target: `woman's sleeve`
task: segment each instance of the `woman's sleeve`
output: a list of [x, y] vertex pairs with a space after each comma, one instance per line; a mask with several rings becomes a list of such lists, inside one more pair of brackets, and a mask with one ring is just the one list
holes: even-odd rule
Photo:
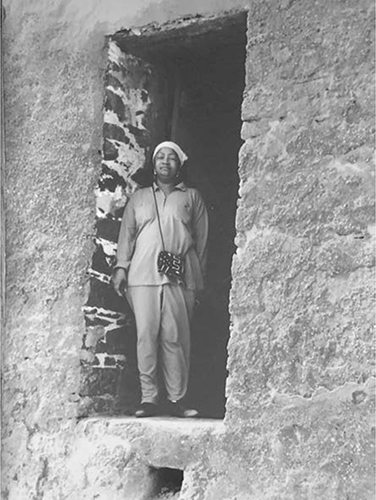
[[198, 191], [195, 191], [194, 201], [193, 222], [193, 236], [194, 238], [196, 251], [198, 256], [203, 274], [205, 277], [206, 271], [207, 254], [208, 240], [208, 229], [209, 231], [208, 215], [206, 207], [201, 195]]
[[135, 213], [134, 200], [132, 196], [126, 206], [123, 214], [119, 236], [118, 241], [116, 260], [115, 268], [120, 267], [128, 269], [133, 255], [137, 231]]

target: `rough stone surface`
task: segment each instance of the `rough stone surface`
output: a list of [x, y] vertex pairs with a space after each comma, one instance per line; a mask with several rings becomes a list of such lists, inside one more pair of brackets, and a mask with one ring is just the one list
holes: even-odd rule
[[[230, 427], [244, 420], [255, 422], [254, 431], [258, 436], [253, 445], [255, 454], [252, 498], [373, 498], [373, 487], [370, 481], [372, 464], [372, 420], [374, 360], [372, 325], [374, 317], [374, 175], [373, 158], [374, 116], [369, 104], [375, 97], [372, 83], [374, 18], [369, 2], [358, 2], [355, 15], [348, 2], [327, 4], [292, 2], [285, 6], [275, 4], [276, 14], [265, 21], [271, 5], [266, 2], [256, 5], [249, 17], [247, 79], [242, 111], [244, 144], [240, 154], [240, 199], [236, 222], [238, 250], [233, 262], [233, 281], [231, 301], [233, 331], [229, 347], [229, 377], [227, 385], [227, 422]], [[359, 389], [364, 382], [369, 390]]]
[[145, 146], [148, 142], [147, 114], [149, 114], [150, 102], [149, 94], [151, 69], [149, 65], [130, 55], [123, 53], [115, 43], [110, 39], [108, 43], [108, 62], [106, 72], [103, 135], [102, 170], [95, 190], [96, 200], [96, 246], [89, 272], [91, 278], [89, 299], [84, 309], [87, 328], [81, 357], [82, 371], [81, 394], [85, 395], [80, 406], [80, 416], [86, 416], [91, 413], [111, 414], [133, 412], [139, 396], [137, 370], [135, 364], [135, 341], [136, 336], [133, 318], [127, 305], [117, 297], [111, 286], [110, 281], [116, 254], [117, 242], [122, 214], [126, 203], [136, 184], [132, 179], [132, 175], [143, 167], [147, 150]]
[[[123, 28], [240, 6], [240, 2], [227, 0], [139, 2], [107, 1], [37, 1], [5, 0], [7, 15], [3, 31], [6, 121], [7, 321], [3, 347], [3, 500], [87, 500], [153, 499], [156, 489], [155, 476], [150, 468], [169, 467], [185, 470], [180, 500], [371, 500], [374, 496], [373, 347], [372, 343], [374, 258], [373, 156], [374, 134], [374, 17], [372, 1], [252, 1], [250, 5], [247, 52], [247, 74], [242, 112], [244, 145], [239, 155], [240, 196], [236, 223], [238, 249], [234, 260], [231, 298], [232, 332], [229, 348], [226, 418], [223, 423], [163, 420], [143, 422], [119, 418], [78, 420], [81, 381], [79, 352], [86, 352], [88, 363], [106, 363], [102, 353], [90, 350], [106, 332], [87, 316], [98, 314], [97, 305], [90, 302], [88, 270], [93, 268], [96, 205], [94, 192], [101, 175], [102, 149], [106, 161], [114, 161], [118, 150], [112, 141], [102, 142], [103, 103], [122, 109], [118, 99], [122, 85], [113, 79], [105, 97], [104, 79], [107, 57], [105, 37]], [[111, 390], [119, 386], [115, 369], [104, 369], [103, 382]], [[109, 127], [108, 132], [124, 141], [123, 131]]]

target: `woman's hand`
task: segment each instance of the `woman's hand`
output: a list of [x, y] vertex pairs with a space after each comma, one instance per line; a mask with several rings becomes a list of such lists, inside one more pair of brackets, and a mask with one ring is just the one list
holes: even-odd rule
[[120, 268], [116, 268], [112, 276], [111, 282], [113, 287], [118, 296], [124, 297], [127, 286], [127, 272], [124, 268], [118, 267]]

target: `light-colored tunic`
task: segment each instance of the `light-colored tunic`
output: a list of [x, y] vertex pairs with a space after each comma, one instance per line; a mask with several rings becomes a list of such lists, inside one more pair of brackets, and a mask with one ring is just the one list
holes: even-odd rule
[[[165, 250], [185, 257], [185, 283], [187, 288], [193, 290], [202, 290], [204, 285], [204, 272], [206, 265], [208, 230], [208, 217], [204, 202], [200, 194], [196, 189], [187, 187], [183, 182], [175, 186], [175, 190], [166, 197], [155, 183], [154, 187], [158, 207], [163, 237], [165, 244]], [[122, 267], [128, 270], [128, 286], [159, 285], [170, 283], [169, 277], [157, 272], [157, 260], [159, 252], [163, 250], [152, 189], [148, 187], [136, 191], [131, 197], [125, 209], [119, 236], [116, 267]]]

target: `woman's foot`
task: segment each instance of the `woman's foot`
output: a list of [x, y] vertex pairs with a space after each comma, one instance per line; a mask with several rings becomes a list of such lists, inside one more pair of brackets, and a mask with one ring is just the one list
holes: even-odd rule
[[195, 409], [184, 406], [181, 401], [174, 402], [169, 400], [167, 400], [167, 404], [166, 409], [168, 414], [175, 417], [184, 418], [194, 418], [198, 416], [198, 411]]
[[146, 403], [141, 403], [140, 407], [136, 410], [135, 415], [137, 418], [152, 417], [157, 415], [158, 411], [157, 405], [153, 403], [149, 403], [145, 402]]

